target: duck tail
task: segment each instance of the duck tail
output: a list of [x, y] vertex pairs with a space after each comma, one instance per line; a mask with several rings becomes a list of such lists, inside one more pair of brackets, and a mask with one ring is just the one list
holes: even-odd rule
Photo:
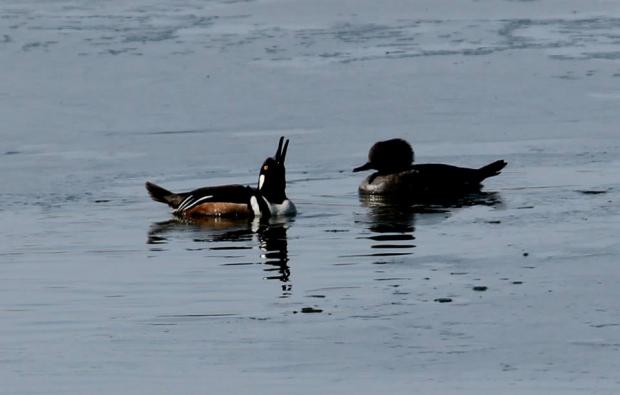
[[489, 177], [495, 176], [501, 173], [501, 171], [507, 164], [507, 162], [503, 160], [498, 160], [482, 167], [477, 170], [481, 180], [483, 180]]
[[146, 182], [145, 186], [150, 196], [154, 201], [161, 202], [167, 204], [173, 208], [178, 207], [182, 198], [181, 196], [163, 188], [155, 184], [150, 182]]

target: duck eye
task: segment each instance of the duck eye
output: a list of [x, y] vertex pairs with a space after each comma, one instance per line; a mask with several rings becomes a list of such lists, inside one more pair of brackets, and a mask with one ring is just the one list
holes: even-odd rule
[[267, 171], [269, 167], [267, 166], [269, 165], [264, 165], [263, 168], [264, 171]]

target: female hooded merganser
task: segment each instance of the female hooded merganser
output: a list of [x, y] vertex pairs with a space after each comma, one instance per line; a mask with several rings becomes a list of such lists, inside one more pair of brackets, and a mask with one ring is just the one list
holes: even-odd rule
[[286, 184], [284, 163], [289, 141], [281, 137], [275, 156], [267, 158], [261, 166], [257, 188], [241, 185], [229, 185], [200, 188], [189, 192], [174, 193], [147, 181], [145, 186], [153, 200], [167, 204], [174, 209], [173, 214], [179, 217], [187, 219], [195, 219], [203, 217], [231, 217], [242, 218], [282, 216], [296, 215], [296, 209], [294, 205], [287, 197], [285, 193]]
[[460, 194], [479, 191], [483, 180], [496, 175], [508, 164], [504, 161], [499, 160], [477, 169], [459, 167], [443, 164], [413, 164], [414, 158], [413, 150], [407, 141], [400, 139], [393, 139], [385, 141], [378, 142], [370, 148], [367, 163], [352, 170], [356, 172], [372, 169], [377, 171], [366, 178], [359, 186], [360, 193], [364, 194], [387, 195], [399, 195], [403, 197], [422, 198], [448, 197]]

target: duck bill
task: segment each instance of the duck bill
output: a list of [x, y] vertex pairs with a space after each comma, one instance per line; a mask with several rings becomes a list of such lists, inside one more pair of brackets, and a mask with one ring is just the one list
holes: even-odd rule
[[276, 162], [283, 163], [284, 163], [286, 156], [289, 140], [282, 136], [279, 141], [278, 147], [274, 158], [275, 158]]
[[363, 165], [353, 169], [353, 172], [358, 172], [372, 169], [373, 167], [371, 163], [369, 162]]

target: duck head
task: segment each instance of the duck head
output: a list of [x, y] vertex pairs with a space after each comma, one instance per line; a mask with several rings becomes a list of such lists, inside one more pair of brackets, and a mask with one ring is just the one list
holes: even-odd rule
[[383, 173], [391, 173], [406, 170], [410, 168], [414, 160], [414, 153], [409, 143], [403, 139], [397, 138], [375, 143], [371, 148], [368, 155], [368, 162], [352, 170], [356, 172], [373, 169]]
[[258, 190], [272, 203], [282, 203], [286, 198], [285, 187], [286, 189], [285, 167], [284, 163], [285, 161], [289, 140], [281, 136], [275, 156], [267, 158], [263, 163], [260, 169], [258, 183]]

